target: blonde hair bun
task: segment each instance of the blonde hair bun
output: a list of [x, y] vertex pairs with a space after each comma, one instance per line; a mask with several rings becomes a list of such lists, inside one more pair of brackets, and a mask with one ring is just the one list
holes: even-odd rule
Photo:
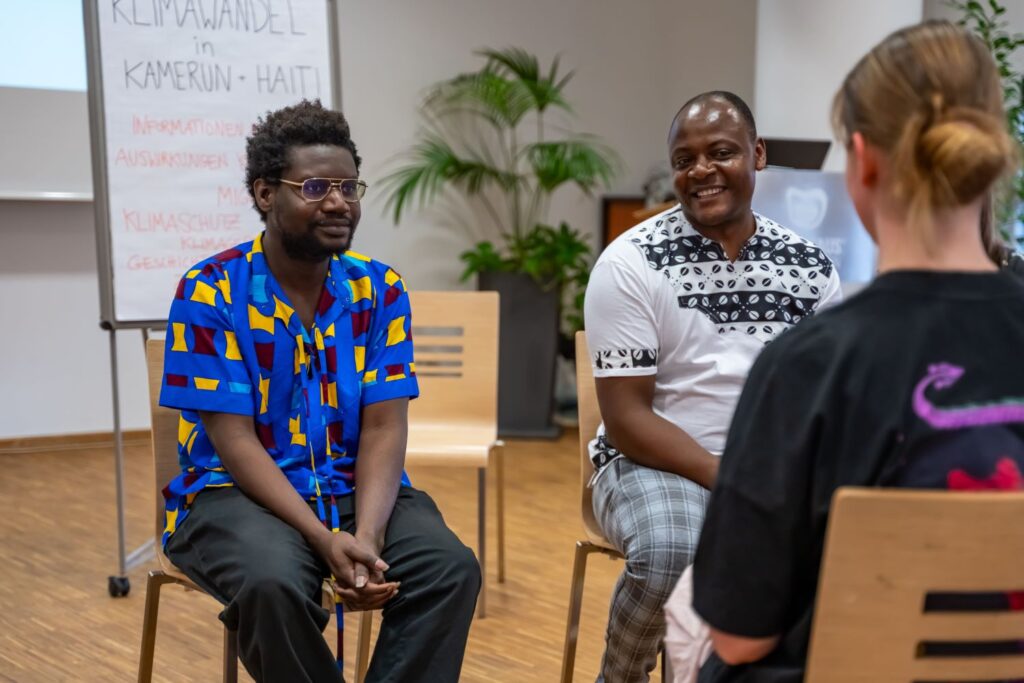
[[938, 207], [952, 207], [969, 203], [981, 195], [998, 179], [1010, 169], [1014, 148], [1003, 121], [976, 109], [957, 108], [947, 111], [940, 119], [922, 131], [915, 146], [916, 158], [923, 176], [919, 180], [930, 183], [932, 205]]
[[907, 225], [922, 238], [926, 245], [933, 245], [937, 238], [931, 224], [937, 211], [966, 205], [977, 200], [1018, 167], [1017, 146], [1006, 127], [1002, 85], [997, 65], [985, 44], [963, 27], [948, 22], [932, 20], [896, 31], [868, 52], [848, 74], [833, 103], [833, 123], [840, 138], [848, 147], [855, 132], [888, 156], [891, 162], [890, 191], [907, 206]]

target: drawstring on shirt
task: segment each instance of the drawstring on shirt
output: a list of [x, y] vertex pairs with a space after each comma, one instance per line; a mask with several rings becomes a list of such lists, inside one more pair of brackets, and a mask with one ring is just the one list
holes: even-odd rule
[[[316, 357], [318, 369], [322, 372], [326, 368], [325, 349], [322, 335], [314, 325], [315, 345], [309, 350], [317, 353], [307, 353], [306, 331], [303, 327], [303, 335], [296, 338], [299, 355], [299, 373], [302, 377], [305, 414], [305, 429], [307, 445], [310, 455], [310, 463], [316, 496], [318, 518], [323, 525], [334, 534], [340, 533], [340, 518], [334, 493], [333, 478], [333, 468], [328, 466], [326, 476], [330, 494], [330, 504], [331, 516], [328, 524], [326, 511], [318, 476], [312, 440], [309, 436], [311, 411], [309, 405], [310, 384], [313, 378], [313, 365], [312, 358]], [[336, 659], [339, 670], [343, 670], [344, 658], [344, 608], [339, 592], [333, 590], [337, 623]], [[331, 460], [332, 453], [329, 433], [325, 424], [326, 457]], [[336, 579], [332, 574], [331, 581], [336, 586]], [[321, 394], [321, 406], [326, 398]]]

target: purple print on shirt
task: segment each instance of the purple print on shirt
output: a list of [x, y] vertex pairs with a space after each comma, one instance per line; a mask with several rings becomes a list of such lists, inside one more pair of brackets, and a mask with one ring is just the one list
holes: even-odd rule
[[943, 408], [933, 405], [924, 395], [930, 385], [939, 390], [947, 389], [955, 384], [964, 374], [964, 368], [948, 363], [938, 363], [929, 366], [928, 374], [916, 385], [913, 396], [913, 405], [915, 413], [933, 428], [943, 430], [1024, 422], [1024, 398], [1009, 398], [988, 403], [950, 408]]

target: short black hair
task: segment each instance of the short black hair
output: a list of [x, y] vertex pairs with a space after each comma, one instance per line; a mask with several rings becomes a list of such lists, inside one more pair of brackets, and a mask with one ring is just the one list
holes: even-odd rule
[[757, 140], [757, 131], [754, 117], [749, 107], [741, 97], [730, 91], [718, 90], [713, 90], [696, 95], [683, 104], [673, 119], [669, 130], [673, 130], [681, 114], [695, 104], [702, 103], [708, 100], [719, 99], [727, 102], [737, 110], [743, 119], [749, 131], [752, 140]]
[[[361, 159], [351, 138], [349, 125], [343, 113], [326, 108], [318, 100], [303, 100], [295, 105], [269, 112], [253, 126], [252, 134], [247, 138], [246, 151], [247, 155], [246, 182], [249, 193], [255, 201], [254, 181], [261, 178], [271, 183], [277, 183], [288, 167], [288, 153], [291, 148], [299, 146], [325, 144], [343, 147], [351, 153], [358, 171], [361, 164]], [[262, 220], [267, 216], [256, 203], [256, 209]]]

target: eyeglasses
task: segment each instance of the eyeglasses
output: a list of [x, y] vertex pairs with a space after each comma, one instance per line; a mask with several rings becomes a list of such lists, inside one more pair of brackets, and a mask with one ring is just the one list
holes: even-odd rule
[[357, 202], [363, 197], [368, 186], [364, 181], [356, 179], [308, 178], [301, 182], [278, 179], [281, 183], [300, 188], [300, 194], [307, 203], [319, 202], [326, 198], [332, 188], [338, 187], [344, 200], [348, 202]]

